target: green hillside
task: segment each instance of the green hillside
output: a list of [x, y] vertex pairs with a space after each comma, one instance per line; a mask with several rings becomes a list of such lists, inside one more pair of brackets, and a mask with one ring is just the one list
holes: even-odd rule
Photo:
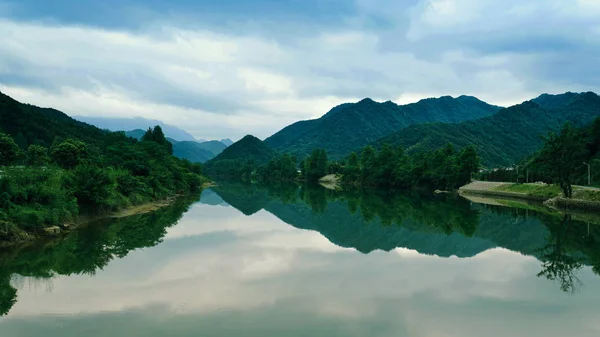
[[338, 159], [363, 146], [411, 125], [429, 122], [440, 122], [455, 123], [490, 116], [502, 108], [481, 101], [474, 97], [462, 96], [455, 98], [446, 96], [438, 98], [425, 99], [416, 103], [400, 106], [390, 101], [379, 103], [367, 98], [357, 103], [346, 103], [335, 107], [325, 115], [318, 119], [298, 122], [283, 129], [265, 140], [267, 145], [281, 152], [288, 152], [301, 158], [307, 156], [313, 149], [322, 148], [326, 150], [330, 158]]
[[[173, 155], [179, 158], [188, 160], [197, 163], [203, 163], [213, 158], [224, 150], [228, 146], [220, 141], [207, 141], [203, 142], [189, 141], [177, 141], [171, 138], [167, 138], [173, 145]], [[125, 132], [127, 136], [140, 140], [146, 131], [141, 129], [137, 129]]]
[[416, 152], [436, 149], [450, 143], [458, 147], [464, 147], [471, 144], [475, 145], [484, 165], [491, 167], [512, 165], [524, 157], [538, 150], [541, 144], [541, 136], [558, 129], [567, 121], [580, 126], [590, 123], [600, 114], [600, 97], [593, 92], [577, 94], [569, 93], [561, 95], [543, 95], [533, 100], [501, 110], [495, 115], [477, 120], [464, 122], [456, 124], [442, 123], [431, 123], [411, 126], [379, 140], [377, 145], [386, 144], [402, 146], [410, 152]]
[[57, 110], [49, 108], [42, 108], [27, 104], [23, 104], [0, 92], [0, 131], [9, 135], [13, 138], [21, 148], [26, 148], [30, 145], [35, 144], [47, 147], [51, 146], [55, 138], [62, 139], [73, 137], [88, 143], [95, 144], [102, 143], [106, 132], [90, 125], [75, 120], [63, 113]]
[[257, 166], [266, 163], [277, 155], [276, 152], [259, 139], [251, 135], [247, 135], [237, 142], [226, 148], [219, 155], [205, 163], [204, 168], [207, 173], [215, 176], [226, 175], [232, 175], [243, 174], [240, 172], [250, 172]]
[[114, 211], [120, 208], [164, 198], [179, 194], [198, 190], [206, 180], [202, 177], [200, 165], [172, 156], [172, 148], [158, 125], [147, 133], [141, 141], [127, 137], [124, 132], [110, 132], [76, 121], [57, 110], [40, 108], [18, 102], [5, 95], [0, 94], [0, 163], [2, 174], [0, 178], [0, 243], [21, 241], [32, 238], [48, 227], [59, 226], [76, 221], [81, 210], [87, 213], [102, 213]]

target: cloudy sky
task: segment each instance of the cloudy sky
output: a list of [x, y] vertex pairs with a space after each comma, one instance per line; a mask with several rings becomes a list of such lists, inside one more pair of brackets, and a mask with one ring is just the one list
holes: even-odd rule
[[71, 115], [106, 116], [141, 116], [160, 120], [184, 128], [198, 138], [237, 138], [250, 132], [262, 138], [297, 120], [319, 117], [336, 104], [368, 98], [406, 103], [433, 96], [469, 94], [499, 105], [518, 103], [544, 92], [600, 91], [600, 0], [210, 0], [0, 0], [0, 90], [18, 100], [38, 105], [55, 107]]

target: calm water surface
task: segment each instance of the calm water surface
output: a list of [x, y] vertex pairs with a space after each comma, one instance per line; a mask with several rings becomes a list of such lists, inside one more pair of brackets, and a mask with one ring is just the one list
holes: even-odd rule
[[200, 200], [185, 200], [151, 214], [93, 224], [79, 230], [60, 240], [0, 253], [0, 337], [53, 336], [420, 336], [503, 336], [600, 336], [600, 276], [593, 270], [600, 271], [600, 228], [592, 219], [559, 215], [545, 210], [540, 211], [477, 204], [452, 196], [337, 194], [320, 189], [267, 188], [238, 185], [223, 185], [203, 192]]

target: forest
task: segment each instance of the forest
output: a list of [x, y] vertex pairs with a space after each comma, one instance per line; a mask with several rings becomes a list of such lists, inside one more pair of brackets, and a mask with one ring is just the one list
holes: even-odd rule
[[0, 133], [0, 218], [0, 241], [18, 241], [24, 239], [28, 233], [35, 233], [46, 227], [63, 225], [76, 221], [79, 213], [94, 214], [105, 213], [129, 206], [199, 190], [207, 180], [202, 175], [201, 166], [172, 156], [172, 144], [166, 140], [160, 126], [146, 131], [141, 141], [127, 137], [124, 133], [100, 131], [90, 144], [74, 137], [63, 139], [56, 137], [49, 148], [39, 144], [44, 144], [43, 140], [35, 141], [25, 149], [19, 147], [12, 137], [4, 133]]
[[565, 197], [572, 197], [572, 185], [587, 185], [598, 186], [600, 182], [600, 118], [596, 118], [591, 124], [581, 127], [576, 127], [569, 123], [565, 123], [559, 131], [549, 133], [542, 137], [542, 147], [537, 151], [524, 158], [513, 167], [490, 170], [484, 170], [476, 175], [476, 179], [494, 181], [507, 181], [519, 183], [532, 182], [540, 182], [559, 184]]
[[366, 146], [359, 154], [355, 152], [345, 159], [337, 161], [328, 159], [328, 155], [324, 149], [316, 149], [308, 156], [300, 161], [294, 156], [287, 153], [278, 155], [263, 163], [256, 158], [234, 159], [222, 160], [216, 163], [219, 169], [215, 176], [238, 180], [264, 182], [303, 181], [314, 183], [327, 174], [342, 174], [341, 183], [348, 188], [364, 187], [368, 188], [407, 189], [418, 187], [434, 190], [454, 190], [470, 181], [472, 175], [479, 170], [479, 159], [473, 146], [469, 146], [459, 151], [449, 144], [438, 150], [413, 154], [408, 154], [400, 147], [395, 148], [385, 144], [379, 151], [370, 146]]

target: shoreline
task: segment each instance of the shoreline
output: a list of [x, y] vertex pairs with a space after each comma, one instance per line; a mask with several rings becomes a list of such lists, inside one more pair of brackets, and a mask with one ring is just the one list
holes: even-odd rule
[[[527, 201], [540, 203], [552, 209], [563, 211], [574, 211], [588, 213], [600, 213], [600, 201], [574, 197], [570, 199], [562, 197], [562, 194], [550, 195], [539, 195], [531, 193], [525, 193], [508, 191], [499, 189], [507, 189], [518, 186], [530, 186], [534, 188], [543, 188], [550, 187], [553, 185], [521, 184], [502, 182], [491, 182], [475, 181], [459, 188], [457, 193], [463, 197], [472, 196], [477, 196], [489, 199], [507, 199]], [[587, 191], [584, 189], [574, 189], [575, 195], [579, 191]]]
[[[8, 248], [20, 245], [29, 244], [39, 240], [56, 238], [69, 233], [81, 226], [84, 226], [90, 223], [104, 219], [115, 218], [122, 218], [142, 214], [150, 213], [159, 209], [169, 206], [177, 199], [186, 196], [178, 194], [167, 198], [144, 203], [137, 205], [130, 206], [104, 214], [100, 214], [92, 215], [86, 214], [78, 216], [77, 220], [72, 223], [66, 223], [60, 226], [56, 226], [46, 227], [36, 232], [28, 232], [18, 228], [13, 231], [0, 232], [0, 236], [3, 235], [10, 239], [0, 241], [0, 248]], [[210, 187], [211, 183], [205, 183], [202, 188]]]

